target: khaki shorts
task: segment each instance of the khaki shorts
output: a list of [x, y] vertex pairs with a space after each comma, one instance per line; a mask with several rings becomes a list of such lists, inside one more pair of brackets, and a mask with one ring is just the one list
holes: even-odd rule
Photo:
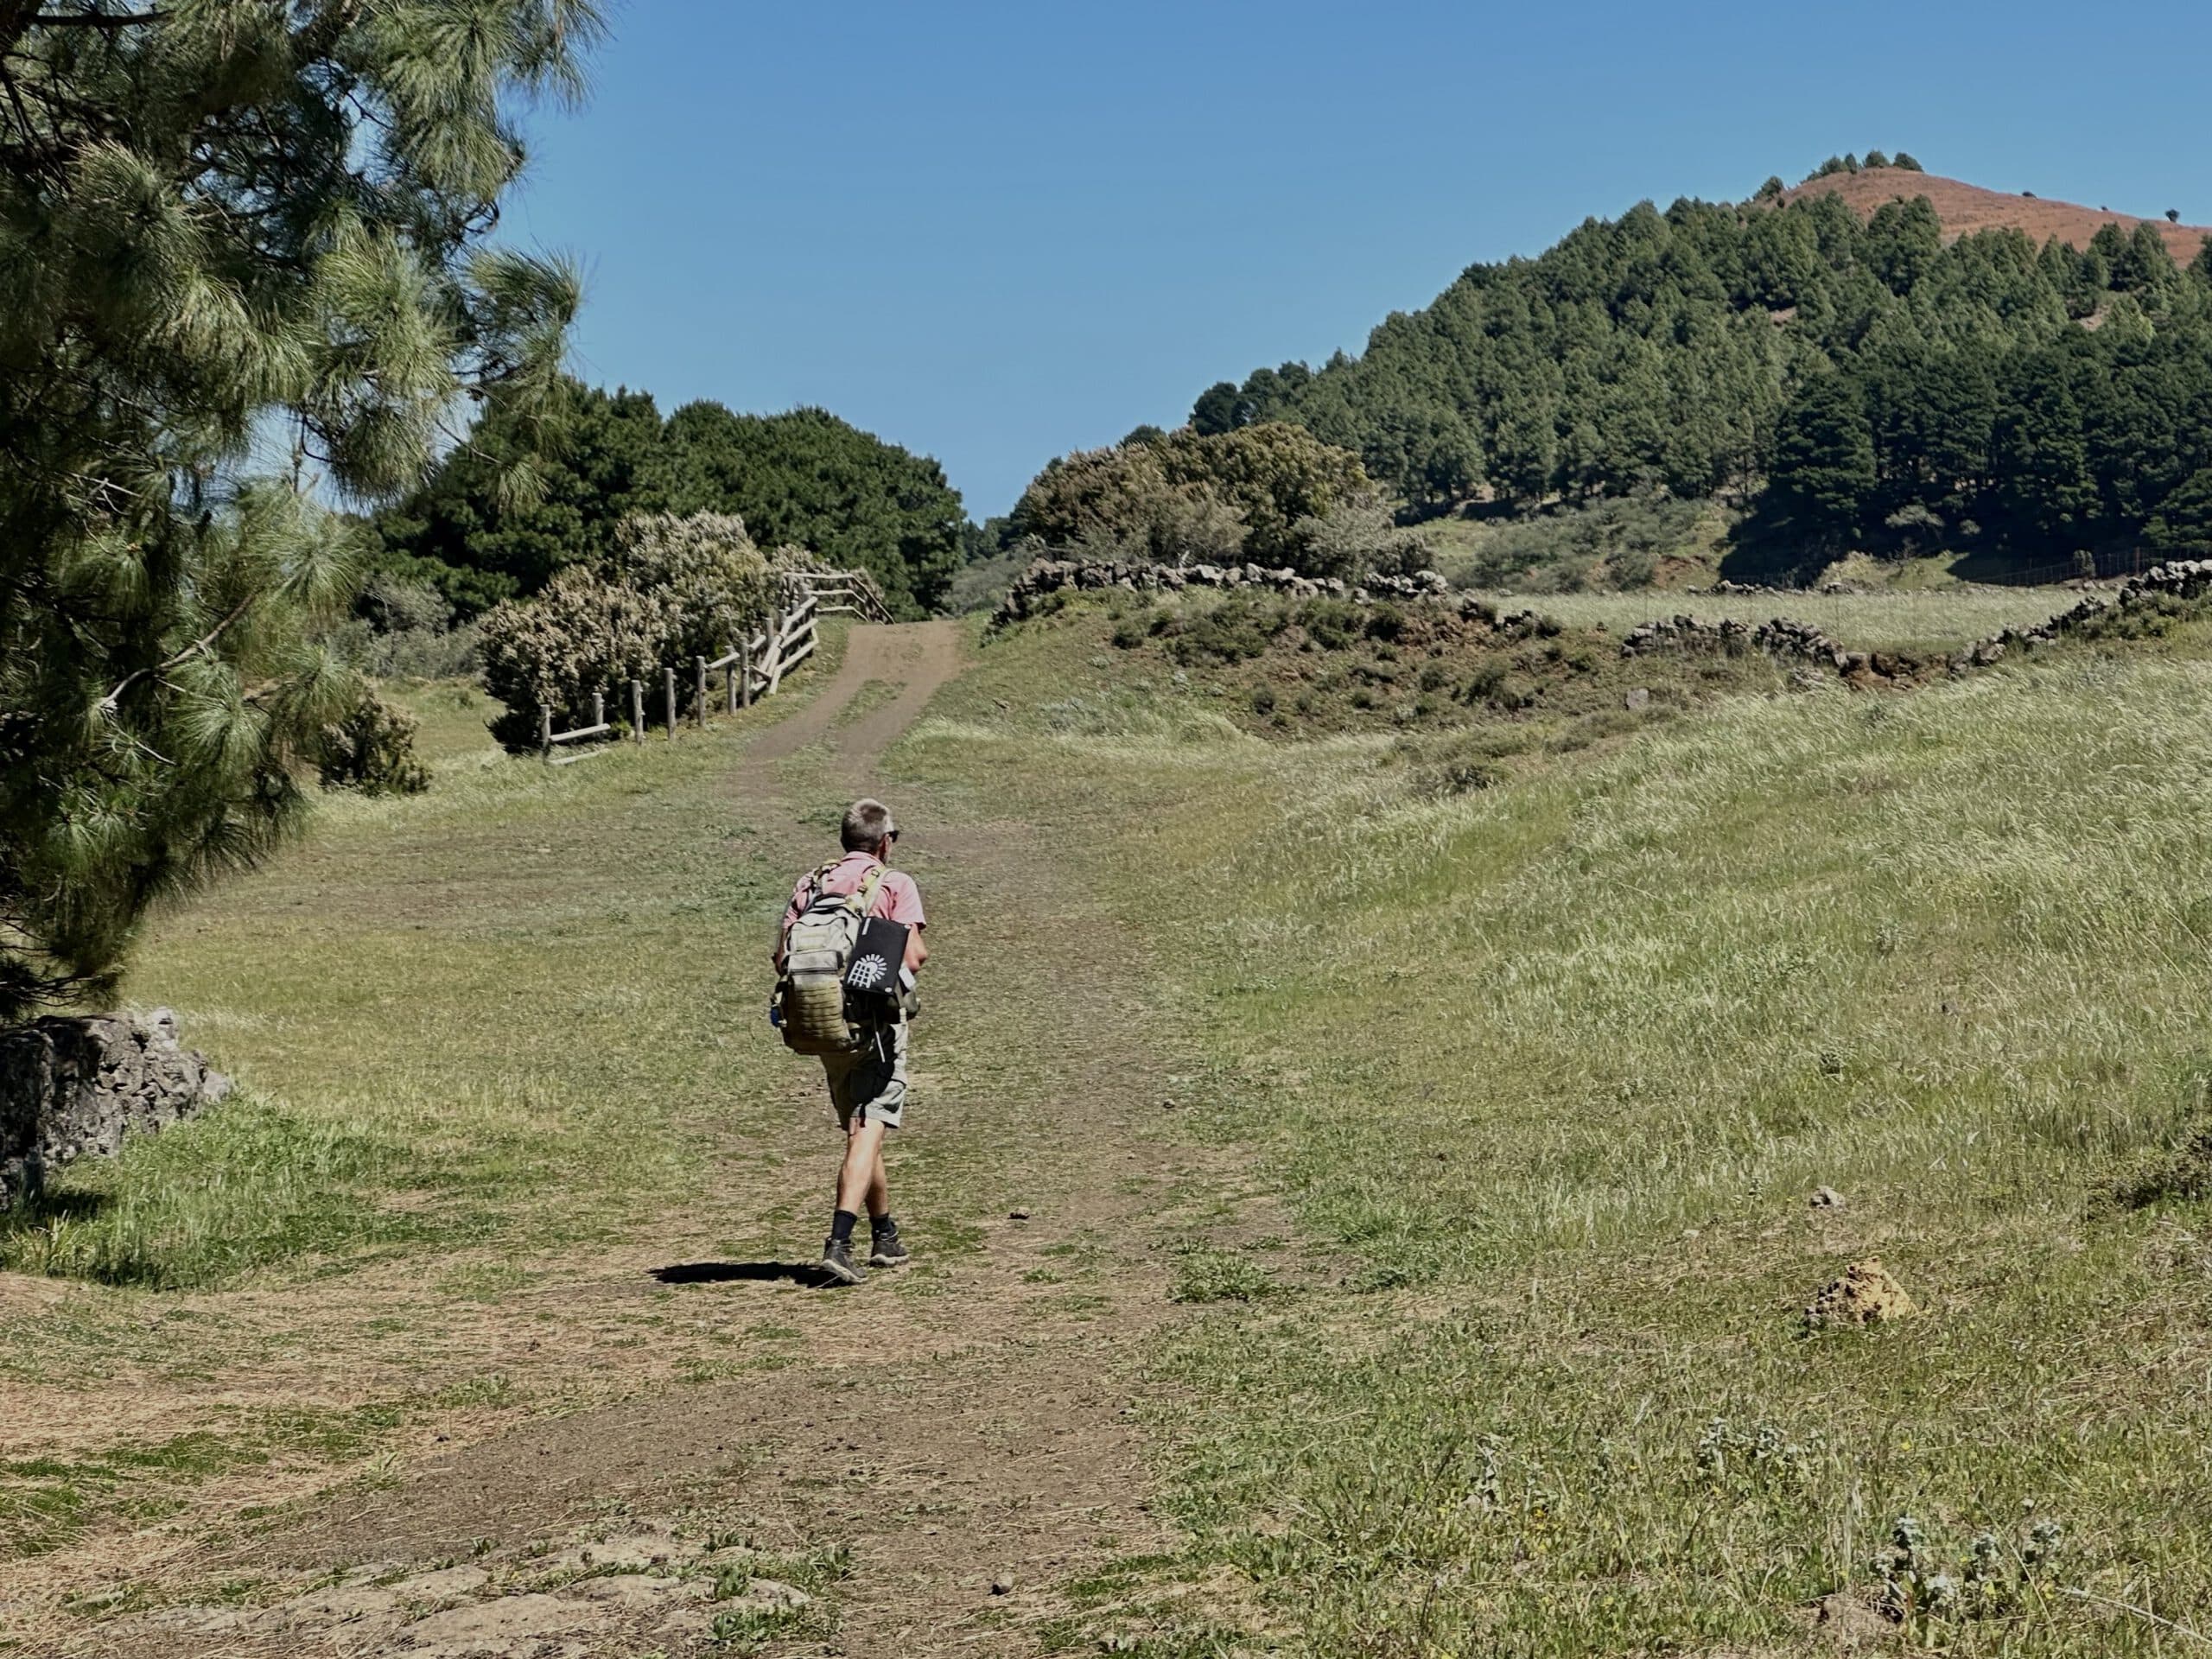
[[906, 1090], [907, 1023], [903, 1020], [878, 1032], [874, 1040], [852, 1054], [822, 1056], [830, 1095], [842, 1129], [849, 1131], [854, 1123], [878, 1123], [893, 1129], [900, 1128]]

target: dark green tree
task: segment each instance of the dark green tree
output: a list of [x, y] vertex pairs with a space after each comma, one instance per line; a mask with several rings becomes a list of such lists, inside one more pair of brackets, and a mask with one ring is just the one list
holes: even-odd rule
[[1236, 383], [1225, 380], [1215, 384], [1200, 395], [1192, 408], [1190, 425], [1202, 435], [1214, 435], [1229, 431], [1239, 423], [1237, 417], [1239, 391]]
[[[383, 544], [379, 563], [407, 579], [435, 587], [466, 617], [502, 599], [537, 594], [562, 566], [601, 558], [612, 550], [616, 528], [627, 517], [664, 508], [657, 467], [663, 423], [651, 394], [622, 390], [611, 393], [569, 380], [551, 410], [525, 417], [504, 409], [489, 412], [448, 454], [426, 485], [375, 520]], [[535, 454], [534, 488], [518, 495], [509, 480]]]
[[2157, 552], [2167, 557], [2212, 558], [2212, 466], [2197, 470], [2166, 499], [2148, 525], [2145, 539]]
[[1830, 372], [1813, 378], [1798, 391], [1784, 413], [1777, 443], [1774, 488], [1789, 522], [1816, 547], [1831, 550], [1845, 546], [1861, 528], [1875, 497], [1877, 481], [1872, 429], [1863, 388], [1849, 375]]
[[880, 439], [818, 408], [772, 416], [739, 415], [714, 402], [697, 402], [678, 410], [667, 420], [653, 483], [667, 509], [683, 514], [707, 512], [738, 514], [762, 548], [797, 543], [831, 566], [863, 569], [876, 579], [888, 601], [904, 614], [919, 614], [938, 603], [958, 564], [965, 509], [938, 463]]
[[2009, 533], [2016, 538], [2031, 538], [2047, 549], [2069, 550], [2084, 544], [2092, 532], [2099, 499], [2080, 406], [2069, 381], [2069, 353], [2052, 349], [2029, 354], [2010, 367], [1993, 431], [1994, 505], [2004, 515]]
[[[142, 916], [161, 897], [261, 856], [298, 817], [317, 734], [357, 688], [315, 638], [354, 591], [346, 538], [313, 503], [316, 484], [353, 500], [389, 499], [421, 478], [443, 411], [469, 392], [524, 415], [550, 397], [576, 283], [568, 271], [483, 242], [523, 156], [513, 120], [522, 99], [577, 90], [577, 52], [599, 29], [589, 0], [0, 0], [0, 1018], [112, 985]], [[290, 475], [255, 481], [257, 449], [289, 446]]]

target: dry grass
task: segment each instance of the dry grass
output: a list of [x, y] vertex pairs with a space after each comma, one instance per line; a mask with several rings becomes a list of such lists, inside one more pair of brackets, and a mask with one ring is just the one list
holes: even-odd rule
[[[2202, 1207], [2153, 1187], [2146, 1208], [2111, 1207], [2112, 1173], [2187, 1141], [2212, 1090], [2201, 1015], [2212, 846], [2198, 804], [2212, 784], [2212, 640], [2201, 623], [2155, 648], [2073, 652], [1907, 696], [1822, 692], [1730, 702], [1634, 742], [1450, 800], [1418, 798], [1377, 740], [1262, 748], [1188, 725], [1040, 735], [996, 710], [1070, 692], [1066, 634], [1001, 643], [918, 751], [931, 766], [1100, 849], [1128, 914], [1160, 938], [1212, 1059], [1198, 1103], [1202, 1133], [1245, 1146], [1295, 1204], [1313, 1252], [1349, 1262], [1336, 1287], [1223, 1303], [1171, 1357], [1173, 1510], [1193, 1539], [1186, 1556], [1132, 1571], [1154, 1587], [1233, 1569], [1305, 1650], [1383, 1654], [1797, 1650], [1816, 1597], [1900, 1598], [1912, 1638], [1956, 1654], [2153, 1654], [2187, 1639], [2120, 1605], [2186, 1623], [2210, 1604], [2212, 1257]], [[1929, 1313], [1894, 1329], [1802, 1338], [1798, 1310], [1845, 1262], [1878, 1253]], [[1824, 626], [1904, 612], [1911, 634], [1993, 620], [1980, 598], [1836, 602]], [[1168, 1618], [1160, 1651], [1208, 1652], [1230, 1635]], [[1900, 1516], [1922, 1535], [1909, 1563], [1885, 1552]], [[2036, 1541], [2043, 1522], [2063, 1532], [2055, 1560]]]

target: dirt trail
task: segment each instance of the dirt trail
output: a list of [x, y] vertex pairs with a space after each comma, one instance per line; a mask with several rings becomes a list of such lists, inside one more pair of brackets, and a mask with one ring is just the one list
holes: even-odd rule
[[921, 624], [855, 628], [837, 672], [821, 695], [791, 718], [769, 729], [747, 749], [750, 760], [777, 760], [792, 756], [832, 731], [840, 715], [868, 684], [880, 683], [897, 688], [894, 698], [836, 733], [834, 755], [847, 772], [868, 767], [914, 722], [936, 691], [960, 672], [961, 638], [957, 626], [948, 621]]
[[[1142, 950], [1096, 908], [1039, 838], [1018, 823], [950, 823], [925, 789], [878, 772], [880, 756], [962, 664], [961, 635], [950, 624], [855, 629], [841, 670], [818, 698], [750, 745], [731, 779], [731, 797], [798, 868], [818, 846], [823, 790], [881, 791], [924, 830], [925, 887], [938, 949], [925, 994], [953, 1014], [916, 1028], [916, 1100], [891, 1154], [894, 1192], [910, 1156], [952, 1168], [977, 1221], [970, 1243], [908, 1211], [910, 1236], [949, 1241], [938, 1256], [854, 1290], [818, 1289], [798, 1255], [820, 1230], [836, 1142], [811, 1065], [794, 1060], [773, 1145], [730, 1145], [728, 1184], [709, 1214], [674, 1214], [563, 1287], [566, 1305], [628, 1340], [675, 1318], [793, 1337], [787, 1363], [718, 1382], [645, 1386], [626, 1399], [423, 1448], [392, 1484], [314, 1502], [244, 1549], [168, 1563], [168, 1574], [207, 1584], [249, 1573], [301, 1584], [368, 1561], [382, 1572], [260, 1609], [227, 1609], [197, 1599], [97, 1627], [104, 1655], [423, 1654], [506, 1659], [702, 1651], [715, 1617], [745, 1613], [751, 1602], [705, 1603], [704, 1523], [765, 1552], [850, 1551], [852, 1573], [786, 1630], [816, 1654], [1019, 1655], [1039, 1651], [1038, 1625], [1065, 1610], [1053, 1586], [1106, 1557], [1160, 1544], [1129, 1408], [1135, 1347], [1168, 1314], [1161, 1239], [1202, 1172], [1155, 1135], [1167, 1071], [1147, 1030]], [[1019, 1013], [1025, 937], [1082, 927], [1086, 949], [1066, 956], [1051, 1040], [1003, 1047], [974, 1039], [977, 1010]], [[652, 1563], [626, 1597], [594, 1599], [537, 1570], [613, 1528], [682, 1544], [620, 1543]], [[713, 1245], [798, 1193], [808, 1205], [788, 1262], [721, 1262]], [[841, 722], [867, 687], [881, 698]]]

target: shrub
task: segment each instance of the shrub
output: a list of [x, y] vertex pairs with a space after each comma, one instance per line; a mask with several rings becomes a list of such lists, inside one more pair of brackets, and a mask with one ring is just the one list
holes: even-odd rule
[[346, 649], [369, 675], [380, 679], [448, 679], [472, 676], [479, 668], [479, 636], [474, 623], [454, 627], [452, 605], [436, 588], [388, 571], [377, 574], [367, 584], [359, 607], [359, 615], [347, 630]]
[[1209, 660], [1231, 664], [1262, 655], [1269, 641], [1287, 626], [1288, 615], [1281, 607], [1258, 608], [1241, 599], [1231, 599], [1186, 618], [1179, 631], [1170, 636], [1169, 652], [1174, 660], [1184, 666], [1195, 666]]
[[1912, 502], [1885, 517], [1884, 525], [1892, 533], [1897, 555], [1908, 557], [1940, 548], [1945, 528], [1942, 516], [1923, 504]]
[[1364, 632], [1370, 639], [1383, 641], [1396, 641], [1403, 636], [1406, 622], [1405, 613], [1398, 607], [1389, 604], [1376, 604], [1369, 610], [1365, 617]]
[[1055, 459], [1030, 484], [1011, 517], [1015, 531], [1084, 555], [1221, 562], [1246, 558], [1299, 565], [1307, 549], [1299, 528], [1306, 519], [1326, 519], [1343, 503], [1367, 499], [1371, 487], [1357, 456], [1287, 424], [1265, 423], [1207, 435], [1186, 428], [1162, 437]]
[[1577, 592], [1601, 575], [1609, 585], [1624, 590], [1649, 585], [1662, 556], [1695, 548], [1704, 504], [1648, 493], [1557, 509], [1497, 525], [1485, 535], [1458, 580], [1461, 585], [1497, 590], [1545, 593]]
[[[631, 589], [654, 596], [666, 616], [661, 659], [681, 666], [695, 657], [718, 658], [755, 628], [771, 608], [771, 567], [747, 533], [742, 519], [734, 515], [702, 512], [683, 517], [666, 513], [632, 515], [618, 528], [607, 573]], [[778, 550], [779, 561], [798, 550]]]
[[1372, 574], [1407, 575], [1428, 567], [1433, 555], [1426, 537], [1415, 531], [1397, 527], [1389, 510], [1368, 501], [1342, 503], [1324, 515], [1300, 518], [1292, 530], [1300, 549], [1294, 562], [1305, 575], [1319, 577], [1338, 577], [1355, 583]]
[[1295, 621], [1319, 649], [1332, 651], [1344, 649], [1353, 643], [1363, 624], [1359, 607], [1347, 600], [1312, 600], [1300, 606], [1294, 613]]
[[2186, 1126], [2178, 1145], [2142, 1162], [2114, 1180], [2108, 1198], [2111, 1205], [2125, 1210], [2139, 1210], [2165, 1203], [2193, 1203], [2212, 1198], [2212, 1122], [2199, 1121]]
[[1503, 661], [1489, 660], [1477, 667], [1459, 694], [1461, 702], [1471, 704], [1485, 701], [1497, 693], [1504, 682], [1507, 671]]
[[[550, 707], [559, 728], [582, 724], [594, 690], [619, 708], [620, 691], [629, 679], [657, 680], [664, 665], [683, 667], [695, 657], [717, 658], [758, 625], [768, 609], [778, 576], [810, 563], [804, 550], [786, 547], [765, 558], [734, 515], [634, 515], [619, 529], [613, 550], [598, 568], [571, 567], [558, 573], [536, 600], [503, 602], [481, 619], [480, 632], [485, 689], [508, 706], [491, 727], [495, 736], [511, 750], [527, 750], [537, 742], [539, 709]], [[681, 672], [678, 685], [689, 692], [693, 677]]]
[[966, 565], [954, 575], [946, 591], [942, 608], [952, 615], [967, 615], [995, 609], [1012, 588], [1014, 583], [1036, 556], [1025, 547], [996, 558]]
[[414, 750], [417, 723], [413, 715], [385, 701], [372, 688], [364, 683], [358, 701], [344, 717], [326, 726], [321, 734], [318, 758], [321, 783], [327, 788], [353, 787], [366, 794], [417, 793], [427, 788], [430, 776]]
[[663, 660], [662, 642], [674, 631], [664, 601], [575, 566], [556, 574], [537, 600], [504, 602], [486, 613], [480, 623], [485, 689], [507, 707], [490, 729], [509, 750], [528, 750], [537, 741], [539, 709], [552, 708], [556, 726], [581, 725], [593, 690], [604, 690], [613, 702], [628, 678], [657, 678]]

